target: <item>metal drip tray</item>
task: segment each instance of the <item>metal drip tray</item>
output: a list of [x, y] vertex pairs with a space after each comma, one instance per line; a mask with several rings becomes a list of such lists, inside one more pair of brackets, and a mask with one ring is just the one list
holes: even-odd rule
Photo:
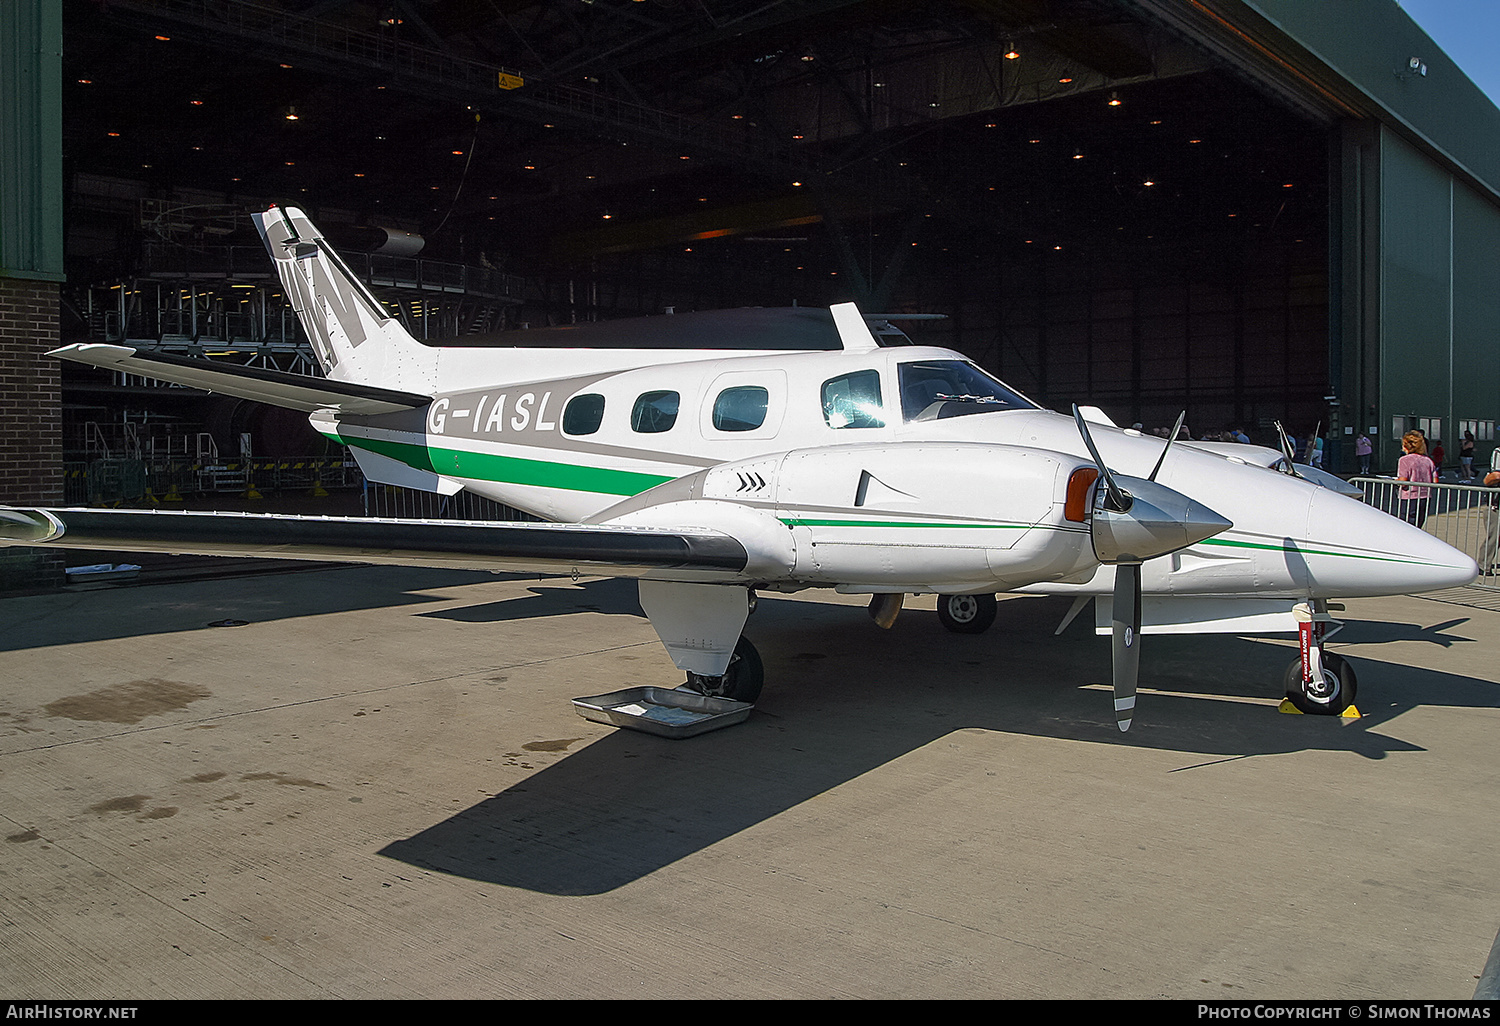
[[690, 690], [644, 686], [573, 699], [576, 711], [587, 720], [636, 730], [672, 739], [686, 738], [743, 722], [754, 708], [753, 704], [728, 699], [704, 696]]
[[93, 564], [95, 565], [69, 567], [65, 568], [66, 580], [71, 583], [96, 582], [135, 579], [143, 567], [133, 564]]

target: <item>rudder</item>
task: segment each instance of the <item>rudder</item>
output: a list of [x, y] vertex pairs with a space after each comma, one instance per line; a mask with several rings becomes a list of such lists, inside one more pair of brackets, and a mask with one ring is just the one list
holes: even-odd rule
[[275, 206], [252, 217], [274, 262], [288, 298], [326, 375], [331, 379], [366, 384], [430, 395], [436, 386], [438, 350], [422, 345], [388, 314], [368, 288], [351, 271], [301, 209]]

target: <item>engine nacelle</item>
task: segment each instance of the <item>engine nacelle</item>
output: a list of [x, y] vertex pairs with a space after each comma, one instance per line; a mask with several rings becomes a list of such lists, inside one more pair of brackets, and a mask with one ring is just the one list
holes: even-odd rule
[[1072, 456], [1009, 446], [965, 443], [840, 446], [792, 451], [778, 456], [722, 465], [705, 472], [701, 487], [702, 498], [746, 502], [772, 509], [777, 519], [791, 529], [795, 544], [794, 578], [806, 582], [880, 587], [905, 585], [933, 591], [995, 590], [1072, 577], [1095, 566], [1087, 523], [1065, 518], [1068, 483], [1073, 471], [1088, 464]]

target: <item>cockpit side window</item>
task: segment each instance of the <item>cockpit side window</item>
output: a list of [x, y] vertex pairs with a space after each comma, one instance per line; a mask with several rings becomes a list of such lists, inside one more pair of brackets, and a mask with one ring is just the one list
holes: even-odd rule
[[824, 417], [829, 426], [836, 429], [851, 428], [876, 428], [886, 426], [882, 403], [879, 373], [874, 370], [862, 370], [828, 380], [822, 386], [822, 400]]
[[904, 421], [924, 421], [1008, 409], [1036, 409], [1035, 405], [972, 364], [959, 360], [933, 360], [902, 363], [897, 369]]

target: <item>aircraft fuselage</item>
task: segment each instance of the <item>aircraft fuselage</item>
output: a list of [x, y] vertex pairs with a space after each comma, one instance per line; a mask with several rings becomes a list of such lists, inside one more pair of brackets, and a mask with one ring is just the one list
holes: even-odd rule
[[[631, 510], [631, 497], [716, 467], [724, 499], [762, 510], [799, 533], [807, 551], [820, 540], [882, 548], [882, 527], [917, 523], [911, 511], [962, 525], [943, 527], [943, 549], [990, 549], [997, 532], [978, 525], [1039, 523], [1047, 517], [1032, 506], [1062, 503], [1066, 476], [1089, 456], [1072, 419], [1039, 407], [995, 381], [995, 396], [953, 376], [973, 365], [955, 351], [903, 346], [863, 351], [776, 352], [508, 349], [440, 349], [434, 400], [426, 409], [372, 417], [312, 416], [316, 428], [375, 457], [390, 482], [448, 492], [463, 488], [553, 521], [607, 520]], [[1234, 522], [1233, 529], [1145, 565], [1143, 588], [1147, 594], [1306, 599], [1427, 590], [1465, 583], [1469, 569], [1454, 563], [1454, 551], [1421, 531], [1364, 504], [1268, 468], [1177, 444], [1157, 479]], [[967, 575], [936, 564], [923, 587], [906, 577], [903, 590], [1004, 590], [1008, 587], [1109, 594], [1113, 568], [1059, 565], [1032, 582], [986, 577], [983, 553], [970, 553], [976, 569]], [[1166, 442], [1099, 424], [1092, 431], [1106, 463], [1125, 476], [1148, 477]], [[1013, 469], [990, 473], [989, 447], [1011, 447], [1064, 459], [1021, 482]], [[804, 564], [797, 580], [879, 591], [881, 573], [860, 571], [865, 580], [825, 580]], [[487, 380], [486, 385], [445, 388], [443, 384]]]

